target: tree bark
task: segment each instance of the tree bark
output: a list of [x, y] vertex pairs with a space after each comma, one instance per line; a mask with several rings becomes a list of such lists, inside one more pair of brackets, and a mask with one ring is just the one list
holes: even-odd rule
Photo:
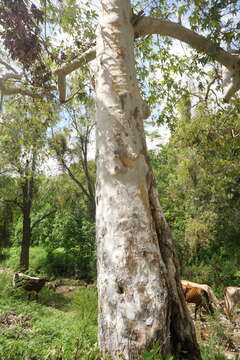
[[20, 267], [22, 271], [24, 271], [28, 270], [29, 266], [29, 253], [31, 242], [31, 217], [30, 215], [31, 211], [31, 207], [29, 203], [30, 202], [28, 202], [24, 204], [22, 209], [23, 221], [22, 243], [21, 246], [20, 263]]
[[155, 342], [159, 342], [161, 354], [165, 357], [172, 353], [178, 358], [197, 360], [201, 359], [194, 328], [183, 295], [178, 272], [179, 265], [168, 227], [162, 213], [150, 163], [147, 154], [143, 123], [148, 114], [147, 108], [140, 95], [136, 79], [133, 45], [134, 31], [131, 21], [131, 8], [129, 0], [102, 0], [102, 15], [97, 37], [97, 61], [96, 84], [97, 112], [97, 154], [96, 219], [98, 262], [99, 322], [99, 342], [101, 349], [113, 358], [120, 356], [127, 360], [137, 359], [143, 350], [152, 346]]
[[34, 181], [35, 164], [36, 158], [35, 152], [33, 155], [31, 171], [29, 173], [28, 166], [28, 162], [27, 164], [26, 171], [22, 187], [22, 191], [23, 203], [21, 208], [22, 212], [23, 220], [23, 224], [22, 239], [20, 259], [20, 267], [22, 271], [28, 270], [29, 266], [29, 254], [31, 242], [31, 213], [33, 197]]
[[13, 211], [12, 206], [7, 203], [6, 205], [6, 202], [3, 206], [2, 213], [1, 218], [2, 216], [2, 222], [0, 226], [0, 250], [8, 247], [9, 246], [10, 238], [10, 228], [12, 223]]

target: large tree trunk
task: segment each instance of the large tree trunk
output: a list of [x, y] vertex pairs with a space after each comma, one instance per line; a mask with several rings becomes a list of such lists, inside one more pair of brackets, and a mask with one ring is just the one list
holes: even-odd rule
[[97, 210], [96, 215], [98, 267], [99, 315], [99, 341], [101, 349], [115, 359], [119, 354], [126, 360], [137, 359], [142, 350], [151, 347], [157, 340], [160, 345], [160, 351], [164, 357], [173, 352], [177, 358], [197, 360], [201, 359], [199, 348], [197, 344], [194, 327], [185, 303], [180, 283], [178, 270], [179, 266], [168, 228], [160, 207], [150, 163], [147, 156], [143, 125], [143, 119], [147, 117], [146, 107], [140, 96], [136, 79], [133, 48], [134, 35], [131, 23], [130, 0], [102, 0], [102, 15], [97, 37], [97, 65], [96, 80], [97, 102], [97, 181], [96, 198]]

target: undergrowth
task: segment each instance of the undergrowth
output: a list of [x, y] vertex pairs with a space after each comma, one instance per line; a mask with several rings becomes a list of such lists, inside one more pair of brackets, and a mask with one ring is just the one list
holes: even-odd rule
[[[14, 270], [9, 270], [5, 273], [0, 275], [0, 360], [109, 360], [107, 356], [101, 355], [97, 345], [97, 292], [95, 287], [89, 288], [79, 288], [73, 297], [69, 297], [56, 293], [52, 290], [47, 288], [43, 288], [39, 295], [39, 301], [32, 300], [28, 302], [28, 294], [20, 289], [13, 289], [11, 281]], [[202, 344], [202, 360], [225, 360], [225, 357], [214, 350], [225, 340], [223, 330], [220, 325], [212, 320], [211, 328], [213, 332], [206, 348], [206, 344]], [[139, 360], [163, 360], [159, 354], [159, 346], [156, 344], [151, 350], [147, 350], [141, 355]], [[168, 360], [174, 360], [174, 356], [169, 356]], [[9, 259], [8, 266], [12, 263], [13, 259]]]
[[97, 302], [96, 289], [92, 288], [78, 291], [74, 300], [68, 299], [47, 289], [43, 289], [39, 296], [39, 302], [34, 300], [28, 301], [26, 294], [20, 291], [13, 291], [9, 275], [1, 275], [0, 277], [0, 360], [78, 360], [90, 360], [99, 359], [99, 352], [97, 346]]

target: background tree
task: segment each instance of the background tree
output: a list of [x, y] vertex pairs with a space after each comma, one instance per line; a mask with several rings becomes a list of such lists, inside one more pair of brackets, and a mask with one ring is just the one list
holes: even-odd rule
[[[32, 239], [33, 246], [43, 248], [46, 252], [46, 258], [38, 266], [38, 271], [45, 273], [49, 276], [55, 276], [74, 277], [88, 282], [96, 280], [96, 257], [95, 234], [95, 223], [89, 219], [88, 202], [79, 192], [79, 187], [71, 179], [68, 174], [58, 174], [53, 176], [44, 176], [38, 177], [38, 195], [34, 204], [32, 215], [33, 230]], [[85, 174], [81, 174], [82, 179]]]
[[[4, 259], [4, 255], [2, 254], [2, 250], [10, 246], [11, 229], [13, 222], [13, 215], [14, 207], [13, 205], [3, 201], [0, 206], [0, 257], [1, 259], [1, 255]], [[8, 181], [10, 179], [4, 179], [4, 180]], [[1, 179], [1, 183], [2, 181], [3, 179]], [[7, 183], [3, 184], [6, 185], [6, 184]]]
[[[82, 105], [80, 108], [78, 103], [67, 105], [65, 109], [65, 114], [66, 124], [68, 121], [68, 126], [61, 131], [57, 127], [57, 131], [53, 130], [53, 135], [50, 141], [50, 146], [54, 151], [54, 153], [63, 171], [66, 172], [78, 187], [80, 191], [79, 195], [87, 198], [88, 206], [88, 216], [90, 220], [94, 221], [96, 208], [95, 201], [95, 164], [93, 160], [95, 151], [93, 143], [93, 131], [95, 128], [94, 114], [92, 101], [87, 97], [88, 104]], [[91, 153], [92, 159], [90, 159], [89, 153]]]
[[29, 263], [29, 248], [31, 244], [31, 213], [34, 197], [37, 191], [35, 184], [37, 173], [41, 164], [47, 127], [51, 110], [49, 107], [44, 115], [42, 107], [42, 119], [38, 121], [41, 108], [40, 104], [34, 103], [30, 106], [21, 100], [15, 105], [9, 105], [5, 114], [2, 116], [0, 145], [1, 149], [1, 161], [7, 175], [14, 178], [17, 184], [16, 193], [7, 194], [7, 198], [4, 199], [5, 203], [12, 203], [16, 205], [21, 209], [22, 217], [22, 239], [21, 246], [20, 267], [24, 270], [28, 269]]
[[[238, 162], [240, 139], [234, 135], [239, 127], [239, 115], [234, 106], [227, 111], [216, 111], [213, 107], [202, 103], [195, 110], [190, 118], [182, 116], [177, 120], [175, 131], [168, 145], [152, 156], [165, 213], [173, 231], [173, 236], [178, 247], [184, 267], [183, 272], [190, 277], [194, 276], [196, 281], [211, 282], [213, 286], [222, 284], [226, 286], [230, 281], [237, 284], [239, 280], [238, 276], [239, 258], [238, 242], [239, 232], [238, 210], [239, 206]], [[229, 263], [227, 259], [230, 253], [234, 255]], [[188, 261], [185, 260], [187, 254]]]

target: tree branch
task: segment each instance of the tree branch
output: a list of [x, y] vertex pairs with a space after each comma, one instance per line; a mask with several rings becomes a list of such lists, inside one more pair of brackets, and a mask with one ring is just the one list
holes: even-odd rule
[[69, 63], [64, 65], [59, 69], [55, 71], [55, 73], [58, 77], [58, 82], [59, 98], [62, 103], [66, 101], [66, 76], [81, 66], [86, 64], [96, 58], [96, 47], [94, 47], [89, 49], [85, 52], [79, 57], [73, 61]]
[[21, 74], [13, 73], [7, 73], [5, 74], [1, 77], [1, 78], [2, 81], [6, 81], [10, 79], [12, 79], [21, 80], [22, 76]]
[[82, 184], [75, 176], [70, 169], [65, 163], [64, 166], [62, 161], [62, 164], [66, 170], [69, 175], [72, 179], [78, 186], [87, 197], [88, 198], [90, 198], [90, 196], [86, 189], [85, 188]]
[[86, 51], [76, 59], [73, 61], [69, 63], [64, 65], [59, 69], [55, 71], [55, 75], [56, 73], [58, 75], [60, 73], [64, 75], [67, 75], [77, 69], [82, 65], [86, 64], [91, 61], [95, 59], [96, 55], [96, 46], [94, 46]]
[[11, 200], [3, 199], [5, 200], [0, 199], [0, 202], [5, 203], [3, 204], [14, 205], [20, 207], [22, 210], [23, 206], [23, 203], [19, 202], [16, 200]]
[[228, 103], [231, 98], [240, 88], [240, 74], [238, 69], [232, 76], [232, 82], [229, 86], [224, 96], [224, 102]]
[[33, 223], [31, 227], [31, 232], [33, 228], [43, 220], [53, 214], [58, 210], [55, 209], [45, 214], [38, 219]]
[[40, 93], [36, 93], [30, 90], [21, 88], [19, 87], [10, 87], [6, 86], [6, 81], [10, 79], [10, 78], [14, 78], [20, 80], [21, 78], [21, 76], [16, 74], [7, 74], [1, 77], [0, 78], [0, 90], [3, 95], [16, 95], [18, 94], [28, 96], [34, 98], [42, 98], [50, 95], [47, 91]]
[[10, 65], [5, 61], [4, 60], [0, 58], [0, 64], [4, 65], [6, 68], [7, 69], [11, 71], [16, 74], [18, 74], [16, 70]]
[[140, 19], [135, 28], [135, 37], [137, 38], [143, 36], [154, 34], [159, 34], [165, 36], [169, 36], [179, 40], [189, 45], [196, 50], [203, 53], [210, 55], [213, 59], [217, 61], [221, 64], [228, 68], [232, 75], [232, 83], [228, 89], [224, 97], [224, 101], [228, 102], [233, 95], [240, 89], [240, 79], [239, 75], [240, 69], [240, 57], [237, 55], [227, 51], [216, 45], [214, 41], [196, 33], [193, 31], [188, 29], [177, 23], [172, 22], [167, 20], [156, 19], [149, 17], [144, 17]]
[[177, 23], [166, 20], [157, 19], [145, 16], [137, 24], [135, 28], [135, 37], [137, 38], [143, 36], [154, 34], [159, 34], [165, 36], [169, 36], [179, 40], [186, 43], [199, 52], [203, 52], [211, 56], [223, 65], [232, 70], [236, 67], [239, 57], [226, 51], [220, 47], [216, 45], [214, 41], [196, 33], [197, 32], [192, 31]]
[[[240, 68], [240, 59], [239, 55], [234, 54], [230, 51], [226, 51], [220, 47], [213, 41], [177, 23], [166, 20], [158, 19], [146, 16], [141, 16], [138, 20], [135, 26], [135, 38], [153, 34], [159, 34], [163, 36], [169, 36], [186, 43], [199, 52], [207, 54], [230, 70], [233, 80], [224, 97], [224, 101], [228, 102], [233, 95], [240, 89], [240, 80], [239, 76]], [[85, 52], [73, 61], [61, 67], [54, 72], [58, 79], [59, 100], [62, 104], [66, 101], [66, 76], [89, 62], [95, 59], [96, 55], [96, 45]], [[38, 93], [17, 87], [14, 88], [5, 86], [7, 80], [3, 75], [0, 79], [0, 91], [5, 95], [12, 95], [17, 94], [26, 95], [35, 98], [41, 98], [45, 96], [50, 96], [49, 92]], [[13, 68], [4, 61], [0, 59], [0, 62], [14, 73], [10, 77], [12, 78], [20, 77]]]

